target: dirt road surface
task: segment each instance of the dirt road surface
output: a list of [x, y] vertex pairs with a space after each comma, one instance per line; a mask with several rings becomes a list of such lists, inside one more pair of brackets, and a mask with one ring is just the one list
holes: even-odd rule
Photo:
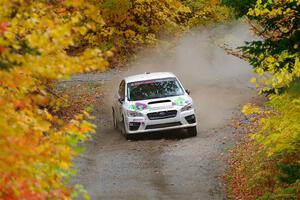
[[[215, 200], [226, 199], [224, 188], [220, 177], [226, 168], [224, 160], [227, 150], [235, 143], [230, 125], [231, 120], [239, 111], [244, 103], [249, 102], [255, 97], [255, 90], [248, 80], [252, 75], [250, 66], [237, 58], [227, 55], [217, 44], [224, 42], [232, 46], [241, 45], [243, 40], [249, 40], [251, 36], [247, 26], [240, 23], [208, 29], [201, 28], [193, 31], [185, 36], [174, 49], [166, 51], [162, 49], [142, 52], [125, 72], [117, 72], [113, 70], [100, 74], [89, 74], [74, 76], [71, 82], [88, 82], [99, 83], [104, 91], [103, 100], [99, 100], [99, 105], [95, 107], [95, 122], [98, 126], [97, 131], [92, 140], [86, 143], [86, 152], [75, 161], [79, 169], [78, 174], [72, 182], [82, 184], [88, 191], [93, 199], [126, 199], [130, 200], [141, 199], [145, 200], [164, 199], [180, 200], [184, 199]], [[191, 90], [191, 95], [194, 100], [197, 109], [198, 131], [198, 137], [186, 138], [183, 131], [172, 131], [164, 133], [146, 134], [133, 141], [128, 141], [117, 131], [113, 129], [111, 117], [111, 102], [113, 94], [123, 75], [143, 73], [146, 71], [170, 71], [177, 75], [185, 87]]]

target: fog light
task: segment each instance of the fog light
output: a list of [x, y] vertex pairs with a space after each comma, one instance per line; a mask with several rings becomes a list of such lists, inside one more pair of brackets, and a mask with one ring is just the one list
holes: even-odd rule
[[140, 126], [141, 123], [139, 122], [130, 122], [129, 125], [129, 129], [133, 131], [136, 130], [138, 130]]
[[196, 122], [196, 118], [195, 115], [190, 115], [186, 117], [185, 116], [186, 121], [190, 124], [192, 124]]

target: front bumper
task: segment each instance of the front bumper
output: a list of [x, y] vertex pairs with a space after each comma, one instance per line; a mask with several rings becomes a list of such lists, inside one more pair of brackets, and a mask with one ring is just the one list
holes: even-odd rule
[[146, 114], [142, 117], [128, 117], [123, 120], [125, 120], [126, 132], [129, 134], [143, 133], [148, 132], [161, 131], [175, 129], [187, 128], [196, 126], [197, 124], [195, 112], [195, 109], [191, 109], [191, 110], [180, 112], [180, 110], [177, 110], [177, 113], [175, 117], [164, 119], [160, 119], [150, 120]]

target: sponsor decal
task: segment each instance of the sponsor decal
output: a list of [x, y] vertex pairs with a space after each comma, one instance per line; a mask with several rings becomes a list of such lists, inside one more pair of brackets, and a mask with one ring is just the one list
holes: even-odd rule
[[174, 81], [174, 78], [164, 78], [162, 79], [149, 80], [143, 81], [139, 81], [130, 83], [130, 86], [133, 87], [138, 86], [144, 84], [152, 84], [168, 81]]
[[[142, 111], [148, 109], [151, 111], [152, 110], [160, 109], [163, 107], [154, 108], [144, 103], [140, 102], [137, 102], [133, 104], [128, 107], [135, 112]], [[172, 102], [173, 105], [182, 106], [186, 104], [187, 102], [188, 104], [188, 100], [186, 100], [186, 99], [182, 97], [177, 97], [179, 98], [176, 98], [174, 102]], [[166, 106], [168, 107], [164, 107], [167, 108], [173, 108], [170, 106]]]
[[131, 105], [131, 109], [136, 112], [141, 111], [147, 109], [151, 110], [151, 107], [146, 104], [140, 102], [136, 102], [136, 103]]
[[186, 102], [185, 98], [181, 97], [178, 97], [175, 101], [175, 105], [180, 106], [184, 105], [185, 101]]

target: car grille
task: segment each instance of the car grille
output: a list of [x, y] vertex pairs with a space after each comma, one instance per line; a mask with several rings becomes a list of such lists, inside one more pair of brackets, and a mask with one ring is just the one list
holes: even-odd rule
[[157, 124], [151, 125], [147, 125], [145, 129], [152, 129], [163, 128], [177, 126], [182, 125], [182, 123], [180, 122], [172, 122], [170, 123]]
[[164, 119], [176, 117], [177, 113], [177, 110], [170, 110], [168, 111], [161, 111], [157, 112], [149, 113], [147, 115], [150, 120], [155, 120]]

